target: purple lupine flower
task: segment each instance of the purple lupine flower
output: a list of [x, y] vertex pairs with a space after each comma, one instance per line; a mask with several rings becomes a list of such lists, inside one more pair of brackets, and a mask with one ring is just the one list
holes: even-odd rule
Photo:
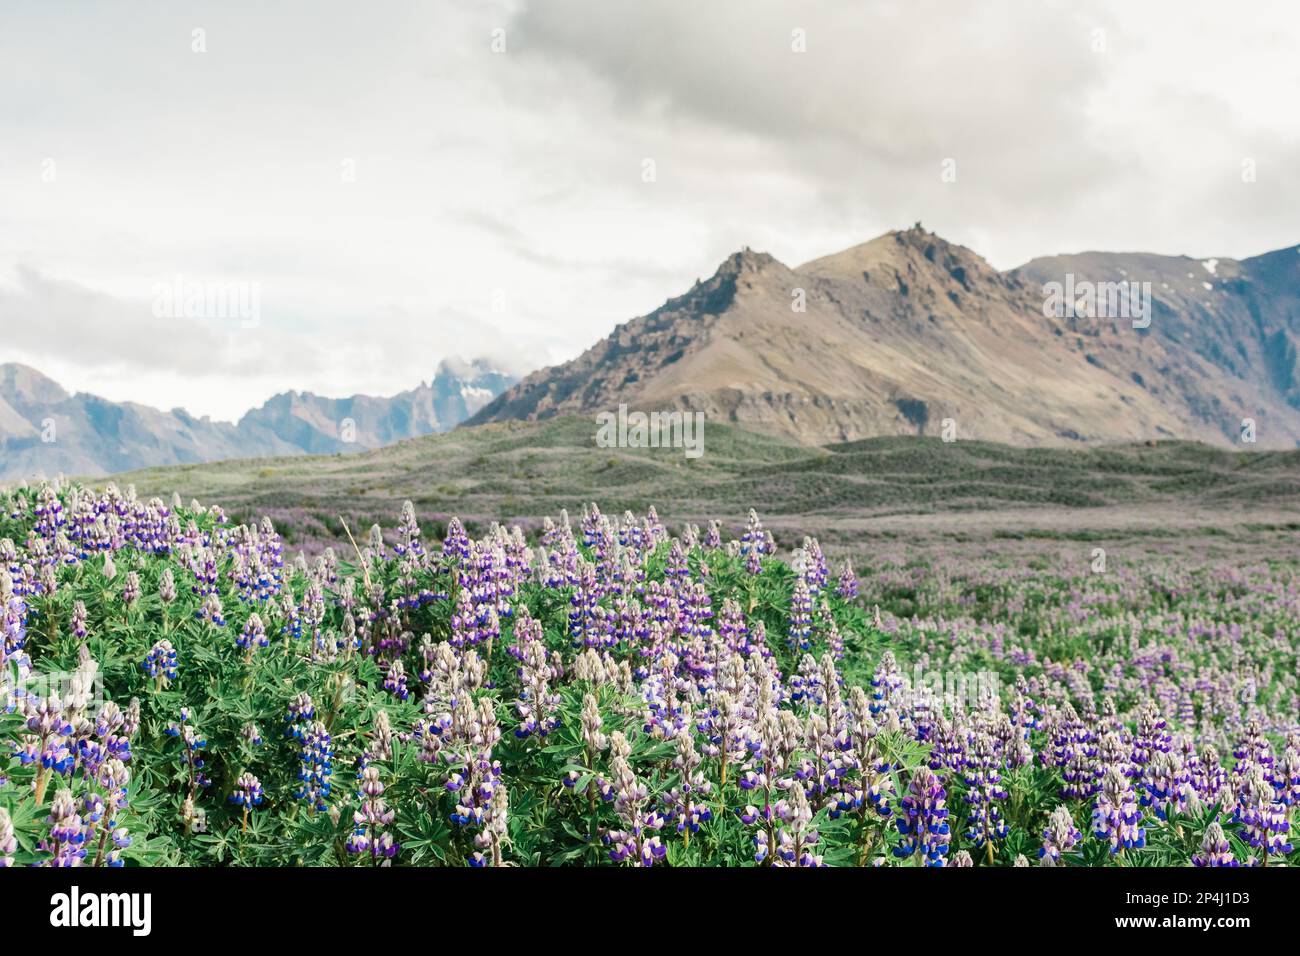
[[1228, 785], [1228, 771], [1223, 767], [1219, 752], [1210, 744], [1205, 748], [1190, 775], [1190, 781], [1193, 789], [1202, 802], [1209, 804], [1215, 803], [1224, 787]]
[[768, 536], [764, 530], [761, 520], [755, 510], [750, 509], [747, 529], [741, 540], [741, 556], [745, 558], [747, 571], [751, 574], [758, 574], [761, 570], [761, 558], [774, 552]]
[[1093, 830], [1096, 837], [1109, 843], [1112, 854], [1128, 849], [1140, 849], [1145, 847], [1145, 830], [1141, 825], [1142, 817], [1130, 777], [1120, 767], [1110, 766], [1104, 776], [1101, 789], [1097, 795], [1093, 815]]
[[550, 683], [555, 673], [544, 645], [538, 638], [525, 642], [519, 673], [521, 684], [520, 696], [516, 703], [516, 709], [520, 719], [520, 726], [514, 731], [517, 737], [524, 738], [534, 734], [543, 738], [552, 731], [559, 721], [560, 694], [552, 692]]
[[814, 596], [819, 595], [827, 583], [829, 572], [824, 555], [816, 538], [806, 537], [804, 541], [802, 566], [800, 575], [806, 581], [809, 590]]
[[264, 795], [262, 786], [258, 778], [245, 770], [237, 779], [233, 791], [229, 797], [229, 801], [242, 809], [241, 832], [246, 832], [248, 827], [250, 811], [254, 808], [262, 804]]
[[571, 531], [566, 524], [553, 550], [542, 547], [540, 554], [540, 563], [542, 582], [547, 588], [557, 589], [576, 584], [578, 580], [578, 570], [581, 557]]
[[[931, 702], [919, 696], [913, 703], [914, 720], [917, 739], [928, 741], [930, 746], [929, 767], [935, 771], [960, 772], [973, 758], [971, 752], [972, 732], [959, 720], [950, 720], [941, 712], [934, 718], [932, 727], [929, 713]], [[974, 776], [978, 778], [983, 774], [978, 771]], [[977, 802], [982, 798], [975, 796]]]
[[122, 593], [121, 599], [125, 607], [129, 608], [141, 597], [142, 591], [139, 575], [136, 571], [131, 571], [127, 574]]
[[361, 782], [358, 795], [361, 799], [361, 806], [353, 815], [354, 829], [347, 842], [347, 851], [356, 854], [368, 854], [373, 864], [387, 866], [399, 851], [401, 846], [394, 842], [386, 828], [392, 824], [395, 818], [395, 811], [389, 808], [383, 797], [385, 787], [380, 778], [378, 767], [366, 766], [359, 775]]
[[1143, 792], [1141, 802], [1144, 807], [1151, 807], [1159, 819], [1167, 819], [1171, 813], [1181, 813], [1187, 810], [1192, 792], [1190, 775], [1184, 768], [1181, 756], [1175, 752], [1155, 750], [1151, 759], [1144, 767], [1142, 773]]
[[483, 818], [480, 833], [475, 836], [476, 851], [468, 862], [474, 867], [482, 867], [490, 864], [498, 868], [503, 862], [502, 848], [508, 837], [508, 818], [509, 806], [507, 789], [499, 783], [493, 790], [487, 812]]
[[1102, 770], [1098, 760], [1099, 751], [1093, 731], [1084, 720], [1080, 719], [1073, 706], [1067, 703], [1063, 709], [1062, 717], [1055, 729], [1051, 758], [1052, 763], [1061, 769], [1064, 785], [1061, 790], [1061, 796], [1068, 799], [1088, 798], [1099, 792]]
[[603, 722], [596, 697], [592, 694], [588, 693], [584, 695], [583, 705], [580, 713], [582, 738], [588, 754], [593, 756], [601, 752], [607, 747], [608, 741], [606, 735], [601, 732]]
[[85, 822], [90, 825], [90, 829], [101, 822], [107, 809], [106, 803], [101, 795], [92, 792], [82, 795], [80, 802], [80, 814]]
[[1271, 770], [1274, 761], [1272, 747], [1263, 731], [1262, 725], [1258, 717], [1252, 716], [1247, 723], [1245, 735], [1233, 752], [1237, 762], [1233, 769], [1234, 783], [1240, 783], [1247, 775], [1251, 765], [1259, 765], [1267, 772]]
[[890, 709], [892, 697], [904, 686], [904, 678], [898, 668], [896, 660], [892, 651], [885, 651], [871, 679], [872, 693], [872, 703], [869, 710], [873, 717], [878, 717]]
[[[892, 765], [881, 753], [876, 739], [879, 729], [871, 715], [871, 703], [865, 691], [856, 686], [850, 689], [850, 712], [849, 725], [853, 758], [859, 772], [861, 795], [851, 806], [869, 804], [880, 817], [889, 817], [892, 813], [889, 799], [893, 793]], [[838, 809], [843, 811], [850, 808], [842, 805]], [[835, 818], [836, 814], [833, 809], [831, 816]]]
[[665, 577], [671, 580], [680, 580], [688, 578], [690, 574], [687, 562], [687, 556], [680, 540], [673, 539], [666, 561], [664, 572]]
[[222, 603], [220, 599], [216, 593], [211, 593], [206, 598], [200, 608], [194, 612], [196, 619], [207, 622], [213, 626], [220, 628], [226, 625]]
[[287, 724], [286, 734], [300, 741], [304, 738], [304, 731], [315, 718], [314, 702], [310, 694], [304, 692], [299, 694], [290, 702], [284, 719]]
[[679, 624], [679, 629], [684, 636], [708, 639], [712, 637], [713, 633], [709, 622], [712, 618], [711, 599], [705, 586], [698, 582], [686, 590], [681, 605]]
[[856, 600], [859, 595], [859, 587], [858, 580], [853, 568], [851, 560], [846, 559], [837, 580], [836, 594], [841, 598], [848, 601]]
[[139, 729], [141, 717], [141, 705], [138, 698], [133, 697], [129, 703], [127, 708], [122, 714], [121, 735], [129, 739], [134, 736]]
[[448, 523], [447, 531], [442, 546], [442, 557], [444, 562], [452, 566], [458, 566], [470, 556], [470, 541], [458, 517], [453, 516]]
[[160, 578], [158, 592], [160, 600], [164, 606], [169, 605], [175, 601], [177, 597], [177, 590], [174, 575], [172, 569], [168, 566], [163, 572]]
[[977, 731], [968, 755], [963, 762], [966, 789], [965, 799], [971, 810], [966, 836], [980, 849], [986, 848], [991, 862], [993, 854], [992, 844], [1007, 837], [1008, 829], [997, 803], [1007, 799], [1008, 793], [1002, 784], [999, 769], [1003, 765], [996, 738], [984, 731]]
[[492, 750], [500, 739], [501, 733], [492, 698], [483, 697], [464, 708], [464, 719], [451, 728], [447, 745], [453, 751], [447, 758], [461, 767], [449, 776], [444, 788], [457, 797], [457, 804], [451, 816], [452, 821], [462, 826], [487, 827], [490, 823], [495, 794], [501, 783], [501, 764], [492, 758]]
[[236, 640], [236, 646], [247, 652], [249, 659], [256, 648], [265, 648], [269, 646], [269, 639], [266, 633], [265, 627], [259, 614], [255, 612], [250, 615]]
[[712, 811], [706, 801], [713, 787], [699, 770], [702, 758], [696, 750], [694, 736], [688, 729], [682, 729], [675, 738], [676, 752], [672, 765], [679, 773], [679, 784], [671, 790], [664, 799], [669, 818], [674, 822], [677, 832], [684, 834], [688, 846], [691, 834], [698, 832], [700, 825], [712, 819]]
[[1289, 743], [1269, 778], [1276, 792], [1278, 801], [1288, 807], [1300, 804], [1300, 750], [1295, 743]]
[[1205, 831], [1199, 852], [1193, 855], [1192, 862], [1196, 867], [1236, 867], [1240, 865], [1233, 855], [1229, 841], [1218, 821], [1212, 821]]
[[410, 695], [407, 685], [407, 678], [402, 660], [398, 659], [391, 662], [387, 667], [383, 683], [383, 688], [402, 701], [406, 701]]
[[1149, 764], [1157, 753], [1170, 753], [1173, 739], [1167, 729], [1166, 722], [1153, 701], [1147, 700], [1141, 707], [1138, 714], [1137, 727], [1133, 736], [1131, 754], [1131, 761], [1139, 769]]
[[164, 639], [155, 643], [142, 662], [142, 668], [147, 675], [159, 681], [162, 686], [166, 686], [167, 682], [176, 679], [178, 672], [177, 654], [171, 642]]
[[204, 772], [205, 761], [202, 755], [207, 746], [207, 740], [190, 722], [189, 709], [181, 708], [179, 721], [168, 725], [164, 730], [165, 735], [180, 739], [184, 747], [183, 754], [188, 769], [192, 795], [197, 788], [206, 788], [211, 786], [211, 781]]
[[[216, 595], [219, 589], [219, 571], [216, 556], [211, 548], [201, 545], [182, 552], [184, 564], [195, 578], [195, 582], [191, 587], [191, 591], [196, 597], [205, 598]], [[196, 611], [196, 616], [201, 613]]]
[[[470, 591], [480, 628], [487, 622], [489, 613], [494, 613], [499, 619], [507, 619], [512, 616], [513, 610], [510, 600], [514, 596], [516, 571], [511, 568], [511, 560], [504, 546], [490, 539], [480, 544], [473, 544], [468, 567], [461, 584]], [[478, 640], [485, 641], [492, 636], [482, 632]], [[497, 529], [498, 536], [505, 533]]]
[[944, 867], [951, 838], [946, 805], [946, 792], [938, 776], [927, 766], [923, 765], [913, 774], [905, 794], [900, 801], [900, 811], [896, 818], [896, 826], [903, 840], [894, 849], [895, 856], [908, 859], [917, 853], [925, 866]]
[[[106, 852], [102, 854], [102, 859], [105, 866], [112, 868], [122, 867], [125, 863], [121, 858], [121, 850], [131, 846], [132, 840], [127, 829], [123, 827], [115, 827], [106, 832], [106, 839], [103, 848]], [[111, 850], [107, 847], [111, 841]]]
[[1267, 865], [1269, 856], [1290, 854], [1294, 848], [1288, 839], [1290, 825], [1287, 805], [1276, 799], [1276, 792], [1269, 780], [1265, 766], [1256, 763], [1248, 766], [1241, 784], [1237, 789], [1237, 803], [1233, 811], [1233, 820], [1242, 824], [1242, 834], [1251, 848], [1263, 850], [1260, 865]]
[[78, 812], [77, 803], [71, 790], [57, 790], [52, 803], [48, 822], [50, 826], [46, 836], [39, 844], [39, 848], [50, 855], [43, 865], [55, 868], [80, 866], [87, 853], [84, 845], [87, 834], [86, 823]]
[[822, 856], [813, 853], [812, 849], [821, 841], [818, 831], [812, 828], [813, 812], [803, 787], [797, 783], [790, 789], [790, 797], [782, 803], [780, 816], [785, 823], [777, 832], [776, 858], [773, 862], [774, 867], [793, 867], [816, 868], [824, 866]]
[[47, 484], [41, 488], [33, 507], [34, 522], [33, 527], [37, 534], [53, 540], [66, 522], [63, 506], [54, 488]]
[[570, 608], [568, 616], [569, 632], [575, 644], [587, 648], [612, 646], [614, 639], [614, 632], [605, 609], [599, 603], [605, 592], [595, 564], [583, 561], [579, 565], [577, 586], [569, 600]]
[[[110, 758], [101, 765], [95, 776], [96, 782], [104, 789], [111, 811], [125, 809], [128, 803], [130, 774], [125, 764], [119, 758]], [[114, 814], [110, 811], [110, 819]]]
[[331, 793], [331, 785], [333, 753], [332, 739], [324, 724], [319, 721], [310, 721], [301, 730], [300, 770], [298, 776], [299, 784], [295, 791], [295, 797], [306, 802], [312, 811], [323, 812], [328, 809], [327, 801]]
[[394, 735], [387, 710], [381, 710], [375, 714], [373, 730], [370, 735], [372, 742], [364, 753], [364, 758], [367, 762], [372, 759], [385, 760], [391, 759]]
[[996, 719], [994, 734], [998, 739], [1006, 768], [1013, 769], [1027, 765], [1033, 760], [1034, 752], [1026, 732], [1018, 726], [1013, 716], [1001, 713]]
[[246, 771], [237, 778], [233, 791], [228, 800], [237, 806], [248, 808], [259, 806], [263, 803], [264, 792], [261, 784], [257, 777]]
[[1060, 866], [1062, 855], [1071, 852], [1078, 844], [1083, 837], [1075, 825], [1068, 807], [1058, 806], [1051, 814], [1047, 828], [1043, 832], [1043, 844], [1039, 851], [1039, 856], [1044, 866]]
[[718, 636], [724, 641], [729, 650], [748, 654], [748, 628], [742, 611], [739, 604], [735, 599], [727, 598], [723, 602], [718, 618], [717, 627]]
[[410, 556], [416, 558], [422, 558], [424, 554], [424, 549], [420, 539], [421, 534], [413, 504], [408, 500], [403, 503], [397, 533], [398, 542], [394, 546], [393, 551], [400, 556]]
[[796, 580], [790, 604], [789, 623], [789, 642], [791, 646], [806, 651], [811, 647], [812, 621], [812, 595], [806, 582], [801, 578]]
[[608, 796], [625, 829], [607, 832], [603, 837], [605, 843], [610, 846], [610, 859], [617, 863], [630, 862], [637, 866], [649, 867], [666, 855], [666, 848], [659, 837], [652, 834], [664, 825], [665, 819], [656, 809], [646, 810], [648, 799], [648, 789], [636, 776], [629, 763], [631, 747], [622, 732], [614, 731], [609, 738], [611, 757], [611, 781], [607, 784]]
[[528, 644], [543, 641], [544, 631], [540, 622], [533, 617], [526, 606], [521, 606], [513, 626], [514, 643], [508, 648], [508, 653], [517, 661], [524, 661]]
[[456, 795], [459, 801], [450, 817], [452, 821], [462, 826], [480, 826], [488, 814], [493, 794], [500, 783], [501, 773], [500, 762], [491, 758], [490, 749], [485, 749], [471, 754], [464, 762], [464, 770], [452, 772], [445, 784], [446, 791]]
[[49, 781], [48, 772], [64, 776], [72, 772], [76, 757], [72, 749], [73, 723], [69, 720], [62, 703], [55, 694], [37, 700], [33, 705], [28, 697], [26, 711], [29, 715], [25, 725], [31, 734], [24, 737], [24, 745], [16, 754], [23, 765], [39, 761], [41, 767], [36, 782], [36, 800], [38, 805], [42, 802], [44, 790]]
[[9, 587], [13, 587], [9, 572], [0, 571], [5, 576], [0, 582], [0, 668], [5, 673], [9, 672], [10, 667], [16, 668], [21, 677], [30, 669], [30, 660], [24, 649], [27, 637], [26, 622], [28, 610], [25, 602], [15, 593], [5, 591], [4, 586], [7, 581]]
[[73, 634], [79, 639], [85, 639], [88, 633], [87, 618], [87, 610], [84, 602], [79, 600], [74, 603], [72, 616], [70, 624]]
[[480, 638], [478, 613], [470, 589], [466, 587], [462, 587], [457, 590], [451, 621], [451, 630], [450, 643], [457, 648], [473, 646], [479, 642]]

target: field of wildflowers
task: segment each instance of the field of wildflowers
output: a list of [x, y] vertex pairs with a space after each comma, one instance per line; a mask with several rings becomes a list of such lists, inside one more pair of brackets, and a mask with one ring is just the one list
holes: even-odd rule
[[1300, 787], [1296, 633], [1300, 576], [1284, 562], [1075, 575], [830, 563], [812, 538], [783, 560], [756, 513], [733, 540], [718, 523], [669, 531], [654, 513], [608, 517], [592, 506], [577, 520], [547, 519], [537, 535], [493, 525], [474, 538], [454, 519], [440, 542], [425, 539], [409, 504], [394, 527], [310, 559], [288, 559], [272, 523], [231, 524], [219, 508], [139, 499], [131, 489], [44, 485], [0, 492], [0, 866], [244, 865], [487, 866], [1285, 866]]

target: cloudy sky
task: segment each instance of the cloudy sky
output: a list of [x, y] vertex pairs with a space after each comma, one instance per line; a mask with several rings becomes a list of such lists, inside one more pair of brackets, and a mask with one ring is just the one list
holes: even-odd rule
[[[746, 244], [794, 265], [917, 221], [1008, 269], [1037, 255], [1101, 249], [1240, 258], [1300, 241], [1299, 17], [1292, 2], [999, 2], [822, 0], [407, 0], [403, 2], [75, 2], [11, 0], [0, 7], [0, 360], [31, 363], [70, 388], [230, 419], [282, 389], [389, 394], [430, 378], [440, 357], [486, 355], [520, 370], [570, 358], [622, 320], [650, 311]], [[214, 314], [222, 291], [256, 303], [256, 322]], [[204, 292], [199, 316], [165, 306], [164, 288]]]

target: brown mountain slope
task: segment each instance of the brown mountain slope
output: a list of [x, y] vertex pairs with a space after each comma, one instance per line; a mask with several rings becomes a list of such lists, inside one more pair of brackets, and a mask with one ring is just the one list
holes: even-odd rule
[[[1237, 263], [1222, 259], [1213, 274], [1198, 262], [1177, 257], [1088, 255], [1036, 261], [1001, 274], [975, 254], [916, 226], [791, 269], [767, 255], [744, 250], [725, 261], [714, 276], [647, 316], [631, 320], [570, 363], [532, 373], [465, 423], [611, 411], [621, 402], [644, 411], [677, 407], [753, 429], [818, 444], [877, 435], [940, 430], [943, 418], [954, 419], [958, 435], [1024, 445], [1175, 437], [1229, 444], [1239, 437], [1242, 417], [1255, 418], [1260, 447], [1293, 447], [1300, 438], [1294, 343], [1298, 327], [1296, 253], [1293, 249]], [[1150, 281], [1154, 301], [1150, 328], [1139, 330], [1127, 319], [1045, 318], [1043, 285], [1073, 271], [1078, 279], [1117, 281], [1120, 269], [1135, 281]], [[793, 308], [801, 289], [806, 311]]]

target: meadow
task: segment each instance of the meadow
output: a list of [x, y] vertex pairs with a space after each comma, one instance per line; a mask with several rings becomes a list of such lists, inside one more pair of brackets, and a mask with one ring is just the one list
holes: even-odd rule
[[238, 523], [270, 517], [290, 547], [315, 553], [344, 539], [340, 516], [355, 528], [388, 523], [409, 500], [426, 528], [440, 536], [453, 516], [471, 531], [485, 532], [494, 521], [520, 526], [531, 535], [540, 531], [544, 517], [597, 500], [611, 514], [656, 508], [677, 523], [720, 520], [739, 534], [750, 507], [757, 510], [784, 550], [791, 550], [812, 534], [827, 548], [865, 554], [894, 541], [913, 545], [920, 537], [948, 544], [995, 534], [1093, 538], [1113, 532], [1184, 538], [1205, 534], [1253, 539], [1259, 531], [1300, 531], [1300, 451], [1228, 451], [1191, 442], [1025, 449], [985, 442], [892, 436], [819, 447], [802, 446], [710, 421], [705, 426], [705, 454], [695, 460], [674, 449], [598, 448], [592, 419], [558, 418], [537, 422], [509, 422], [453, 431], [354, 454], [240, 460], [143, 470], [116, 477], [120, 486], [134, 485], [142, 496], [217, 502]]
[[[1267, 524], [1223, 557], [1123, 548], [1099, 564], [1087, 535], [1012, 535], [1009, 549], [894, 546], [835, 558], [811, 535], [782, 547], [756, 512], [668, 526], [654, 510], [539, 514], [527, 527], [476, 520], [472, 533], [454, 516], [427, 534], [412, 503], [367, 532], [340, 521], [338, 544], [291, 554], [270, 518], [232, 520], [220, 507], [138, 496], [131, 486], [25, 485], [1, 494], [0, 865], [623, 866], [1286, 866], [1300, 786], [1296, 635], [1300, 582], [1287, 524]], [[808, 453], [777, 449], [775, 466], [796, 467]], [[1170, 480], [1152, 465], [1135, 489]]]

